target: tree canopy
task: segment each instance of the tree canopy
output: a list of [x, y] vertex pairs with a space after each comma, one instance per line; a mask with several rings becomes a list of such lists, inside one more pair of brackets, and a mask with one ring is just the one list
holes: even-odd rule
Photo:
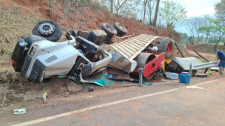
[[216, 4], [215, 9], [216, 13], [216, 17], [222, 21], [225, 21], [225, 0], [221, 0], [220, 2]]
[[186, 18], [186, 12], [184, 7], [178, 3], [171, 1], [163, 1], [162, 4], [161, 8], [160, 6], [160, 10], [159, 15], [161, 20], [162, 19], [165, 23], [167, 27], [168, 28], [172, 26], [176, 26], [174, 25], [181, 22]]

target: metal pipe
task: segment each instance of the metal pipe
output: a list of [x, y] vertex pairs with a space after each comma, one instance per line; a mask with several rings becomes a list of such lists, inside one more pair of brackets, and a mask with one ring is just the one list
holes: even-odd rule
[[143, 79], [142, 74], [144, 73], [144, 69], [143, 68], [139, 68], [138, 70], [139, 74], [139, 85], [142, 86], [142, 83]]
[[209, 62], [210, 62], [210, 61], [200, 54], [194, 49], [193, 50], [194, 52], [206, 61]]
[[175, 45], [182, 57], [185, 57], [180, 49], [176, 43], [174, 42]]
[[190, 66], [189, 71], [190, 77], [192, 77], [192, 64], [190, 62]]
[[208, 68], [203, 72], [206, 74], [209, 68]]

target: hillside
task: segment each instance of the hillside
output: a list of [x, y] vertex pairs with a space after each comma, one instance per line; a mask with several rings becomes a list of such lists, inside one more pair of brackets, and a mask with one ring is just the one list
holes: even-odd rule
[[[0, 107], [6, 106], [10, 103], [20, 99], [12, 94], [17, 93], [25, 92], [33, 88], [39, 90], [43, 88], [42, 85], [36, 86], [33, 85], [26, 80], [24, 80], [18, 76], [18, 73], [15, 73], [12, 67], [9, 67], [9, 60], [16, 43], [20, 37], [24, 38], [28, 36], [38, 21], [48, 19], [53, 20], [59, 23], [62, 27], [64, 32], [68, 29], [76, 30], [81, 29], [86, 30], [97, 29], [101, 23], [105, 23], [114, 24], [114, 22], [119, 22], [125, 26], [128, 30], [128, 34], [148, 34], [160, 36], [165, 37], [170, 37], [177, 41], [180, 41], [179, 35], [173, 32], [169, 32], [168, 30], [145, 25], [133, 19], [129, 19], [118, 16], [112, 14], [107, 12], [105, 8], [96, 3], [93, 3], [88, 0], [83, 0], [77, 3], [71, 3], [70, 0], [0, 0], [0, 65], [0, 89], [1, 91], [0, 96], [4, 99], [0, 99]], [[23, 89], [19, 88], [23, 86]]]
[[[34, 14], [32, 15], [38, 16], [39, 20], [44, 19], [49, 19], [57, 21], [58, 23], [62, 25], [64, 29], [70, 28], [75, 29], [83, 29], [87, 30], [94, 29], [98, 28], [99, 24], [107, 22], [112, 24], [117, 21], [126, 26], [130, 34], [131, 33], [140, 34], [142, 33], [162, 36], [165, 37], [173, 37], [171, 33], [164, 29], [151, 27], [145, 25], [140, 22], [135, 21], [135, 20], [123, 18], [118, 16], [116, 16], [107, 12], [106, 9], [95, 3], [88, 2], [88, 0], [83, 0], [82, 2], [76, 3], [70, 3], [69, 4], [70, 0], [65, 1], [57, 0], [4, 0], [0, 0], [0, 2], [8, 8], [15, 7], [19, 7], [19, 8], [23, 15]], [[174, 37], [174, 38], [178, 40], [178, 36]]]

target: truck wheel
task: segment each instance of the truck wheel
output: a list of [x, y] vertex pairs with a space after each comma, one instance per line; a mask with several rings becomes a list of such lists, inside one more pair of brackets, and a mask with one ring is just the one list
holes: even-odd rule
[[42, 37], [50, 41], [55, 42], [59, 40], [62, 34], [62, 29], [60, 25], [54, 21], [49, 20], [46, 20], [39, 22], [33, 29], [32, 33], [33, 35], [37, 35]]
[[117, 33], [116, 29], [112, 26], [106, 23], [102, 23], [104, 24], [101, 24], [101, 29], [105, 31], [106, 32], [108, 37], [112, 38], [113, 36], [117, 34]]
[[162, 38], [164, 39], [160, 40], [160, 42], [158, 46], [158, 51], [160, 52], [164, 52], [165, 54], [165, 59], [167, 59], [171, 57], [173, 52], [173, 45], [174, 47], [173, 42], [170, 38]]
[[126, 27], [121, 24], [117, 22], [114, 23], [114, 27], [117, 31], [117, 34], [121, 36], [125, 35], [127, 32], [127, 31]]

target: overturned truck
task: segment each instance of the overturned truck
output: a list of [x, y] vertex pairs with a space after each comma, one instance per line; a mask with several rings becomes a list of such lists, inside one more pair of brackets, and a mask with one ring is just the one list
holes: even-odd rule
[[[168, 59], [172, 58], [173, 48], [173, 41], [168, 38], [164, 38], [145, 34], [141, 34], [125, 40], [118, 43], [110, 44], [112, 45], [107, 46], [106, 50], [110, 53], [112, 54], [112, 60], [110, 61], [108, 66], [125, 72], [128, 73], [139, 73], [138, 69], [143, 68], [144, 72], [142, 77], [149, 78], [153, 77], [156, 73], [162, 73], [163, 70], [165, 70], [165, 62]], [[169, 60], [168, 63], [170, 62]]]
[[[99, 69], [107, 66], [107, 65], [111, 59], [111, 54], [105, 51], [103, 51], [102, 55], [96, 58], [95, 59], [95, 55], [100, 51], [98, 46], [89, 41], [78, 36], [77, 39], [81, 39], [80, 43], [76, 43], [74, 36], [70, 35], [72, 39], [64, 42], [57, 43], [49, 41], [38, 36], [32, 35], [25, 39], [26, 40], [20, 39], [15, 48], [10, 62], [11, 64], [17, 72], [21, 72], [21, 75], [35, 82], [41, 82], [44, 78], [48, 78], [57, 75], [66, 75], [71, 72], [76, 73], [80, 71], [83, 77], [87, 77], [94, 72]], [[81, 45], [85, 45], [87, 48], [84, 52]], [[88, 59], [89, 56], [93, 57]], [[90, 61], [94, 59], [94, 62]]]
[[[54, 43], [62, 36], [62, 32], [54, 31], [62, 28], [57, 23], [49, 21], [41, 21], [33, 30], [33, 34], [24, 39], [20, 39], [17, 43], [11, 58], [10, 63], [14, 68], [16, 72], [20, 72], [22, 76], [23, 76], [34, 82], [42, 82], [44, 78], [49, 78], [53, 76], [64, 75], [71, 75], [79, 79], [81, 77], [87, 77], [102, 68], [109, 67], [125, 72], [128, 74], [133, 73], [138, 73], [139, 67], [144, 69], [143, 77], [150, 78], [156, 74], [156, 72], [161, 73], [165, 68], [165, 63], [171, 62], [173, 50], [173, 41], [168, 38], [163, 38], [156, 36], [141, 34], [116, 43], [111, 43], [111, 38], [116, 34], [119, 36], [125, 35], [126, 31], [125, 27], [123, 27], [118, 31], [120, 27], [116, 27], [118, 33], [111, 27], [103, 27], [102, 30], [95, 30], [86, 34], [85, 37], [81, 35], [77, 35], [74, 31], [66, 32], [67, 41]], [[103, 46], [100, 45], [104, 42], [108, 43]], [[104, 24], [103, 26], [109, 26]], [[124, 34], [117, 34], [122, 33]]]

